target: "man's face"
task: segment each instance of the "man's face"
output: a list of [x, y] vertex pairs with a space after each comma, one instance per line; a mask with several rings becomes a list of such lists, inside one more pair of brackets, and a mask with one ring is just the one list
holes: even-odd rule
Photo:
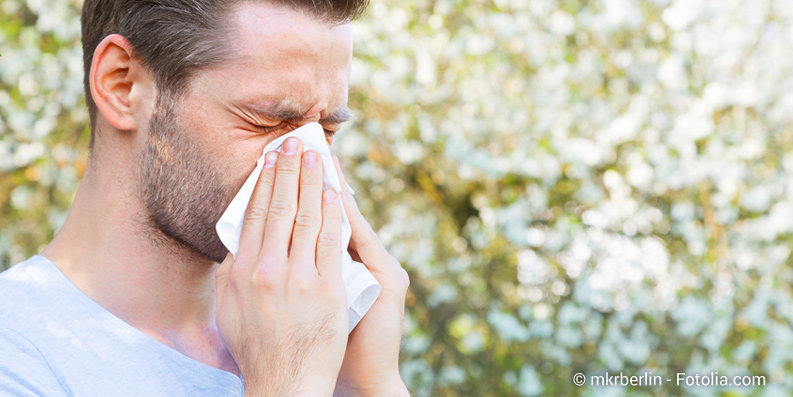
[[244, 4], [231, 15], [232, 34], [227, 38], [234, 55], [218, 65], [198, 73], [193, 77], [183, 98], [175, 103], [160, 104], [142, 125], [148, 124], [148, 132], [138, 156], [138, 172], [142, 195], [151, 225], [196, 252], [216, 262], [222, 261], [227, 252], [215, 233], [215, 224], [252, 169], [267, 143], [307, 122], [318, 121], [325, 127], [329, 142], [348, 114], [346, 107], [352, 44], [350, 25], [331, 26], [305, 13], [267, 4]]

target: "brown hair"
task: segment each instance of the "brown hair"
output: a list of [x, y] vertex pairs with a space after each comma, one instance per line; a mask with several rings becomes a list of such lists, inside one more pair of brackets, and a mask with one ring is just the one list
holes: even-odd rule
[[[224, 41], [227, 32], [224, 24], [229, 12], [235, 5], [255, 0], [85, 0], [81, 16], [84, 71], [84, 88], [92, 127], [91, 146], [93, 146], [97, 108], [90, 93], [89, 78], [94, 50], [101, 41], [110, 34], [119, 34], [128, 40], [133, 49], [134, 54], [154, 75], [160, 94], [167, 92], [171, 98], [178, 98], [193, 72], [217, 63], [223, 59], [228, 46]], [[328, 23], [345, 23], [361, 15], [368, 5], [368, 0], [269, 0], [273, 3], [280, 4], [307, 12]]]

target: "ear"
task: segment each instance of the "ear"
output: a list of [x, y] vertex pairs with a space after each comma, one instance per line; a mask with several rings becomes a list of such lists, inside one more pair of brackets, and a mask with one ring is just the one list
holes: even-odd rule
[[129, 42], [122, 36], [115, 33], [104, 38], [96, 48], [93, 56], [89, 79], [91, 94], [99, 112], [108, 122], [112, 126], [121, 131], [137, 130], [136, 110], [142, 105], [140, 98], [147, 95], [140, 95], [141, 91], [150, 93], [153, 84], [142, 64], [133, 57], [133, 49]]

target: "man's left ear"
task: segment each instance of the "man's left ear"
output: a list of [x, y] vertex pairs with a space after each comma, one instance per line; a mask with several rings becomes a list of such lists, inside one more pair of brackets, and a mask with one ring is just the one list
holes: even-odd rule
[[150, 73], [138, 60], [133, 57], [133, 49], [129, 42], [122, 35], [112, 34], [103, 39], [95, 49], [91, 67], [89, 79], [91, 94], [101, 115], [115, 128], [122, 131], [129, 131], [138, 129], [139, 113], [146, 107], [153, 105], [155, 85]]

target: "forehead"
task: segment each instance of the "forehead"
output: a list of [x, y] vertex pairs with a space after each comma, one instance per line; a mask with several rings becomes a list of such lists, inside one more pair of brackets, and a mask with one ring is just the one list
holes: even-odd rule
[[229, 41], [230, 55], [216, 67], [211, 68], [205, 76], [218, 92], [227, 94], [235, 100], [265, 106], [271, 103], [291, 103], [306, 110], [316, 107], [331, 109], [347, 105], [347, 90], [352, 52], [352, 36], [349, 24], [331, 25], [307, 13], [288, 7], [265, 3], [261, 4], [242, 3], [229, 15], [227, 36]]

